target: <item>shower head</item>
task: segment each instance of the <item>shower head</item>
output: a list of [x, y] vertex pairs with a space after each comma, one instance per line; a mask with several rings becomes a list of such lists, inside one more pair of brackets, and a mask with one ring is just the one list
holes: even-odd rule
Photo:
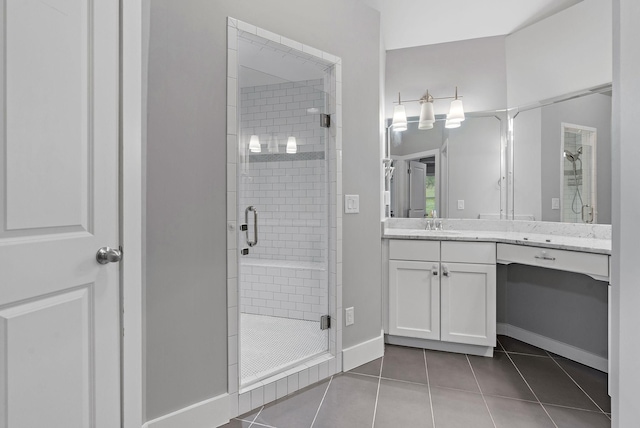
[[582, 147], [579, 147], [576, 153], [574, 154], [570, 151], [565, 149], [564, 152], [564, 157], [568, 159], [572, 163], [578, 161], [582, 152]]

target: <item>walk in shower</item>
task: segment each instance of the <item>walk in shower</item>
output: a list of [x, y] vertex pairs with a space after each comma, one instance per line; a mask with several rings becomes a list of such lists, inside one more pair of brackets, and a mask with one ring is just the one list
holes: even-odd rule
[[279, 44], [248, 31], [238, 31], [238, 129], [237, 133], [238, 157], [236, 173], [237, 193], [237, 226], [239, 313], [239, 373], [241, 386], [251, 385], [268, 377], [296, 366], [329, 350], [329, 251], [330, 231], [329, 126], [332, 86], [331, 81], [331, 63], [288, 46]]

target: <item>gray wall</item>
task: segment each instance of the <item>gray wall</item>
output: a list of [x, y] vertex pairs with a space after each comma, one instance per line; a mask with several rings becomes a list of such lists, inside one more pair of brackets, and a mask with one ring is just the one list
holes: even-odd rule
[[[560, 196], [561, 176], [560, 178], [561, 128], [561, 122], [597, 128], [597, 194], [598, 224], [611, 224], [611, 96], [595, 94], [551, 105], [542, 108], [541, 159], [541, 173], [542, 221], [560, 221], [560, 210], [551, 210], [551, 198]], [[516, 186], [515, 192], [520, 192]]]
[[355, 306], [357, 323], [344, 329], [343, 346], [348, 347], [378, 336], [381, 328], [381, 270], [369, 268], [380, 264], [380, 165], [379, 161], [380, 55], [379, 13], [355, 0], [331, 0], [324, 2], [201, 0], [154, 0], [151, 4], [149, 37], [148, 92], [146, 243], [147, 252], [145, 297], [146, 301], [146, 419], [152, 419], [227, 391], [226, 298], [226, 128], [226, 17], [231, 16], [341, 57], [343, 61], [343, 193], [360, 195], [360, 214], [343, 216], [343, 306]]
[[608, 283], [595, 280], [585, 275], [530, 266], [512, 264], [498, 267], [497, 317], [499, 322], [506, 323], [587, 351], [607, 359], [608, 333], [608, 296]]
[[[448, 205], [446, 209], [448, 218], [459, 218], [478, 219], [480, 214], [500, 215], [501, 142], [501, 121], [494, 117], [490, 117], [468, 117], [459, 128], [445, 130], [445, 137], [448, 133], [448, 175], [447, 179], [448, 187]], [[460, 211], [457, 207], [457, 200], [464, 200], [464, 209]]]

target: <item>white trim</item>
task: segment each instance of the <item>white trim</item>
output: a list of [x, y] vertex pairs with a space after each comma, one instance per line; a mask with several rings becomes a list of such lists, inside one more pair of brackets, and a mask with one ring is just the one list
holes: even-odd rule
[[121, 62], [121, 121], [122, 132], [121, 151], [121, 244], [124, 249], [124, 259], [121, 265], [121, 275], [122, 327], [125, 333], [122, 339], [122, 419], [124, 428], [138, 428], [143, 424], [142, 331], [142, 197], [142, 5], [141, 1], [122, 1], [121, 6], [121, 35], [122, 39]]
[[150, 421], [144, 424], [142, 428], [173, 428], [177, 427], [184, 428], [210, 428], [220, 426], [229, 422], [229, 395], [225, 393], [207, 400], [195, 404]]
[[347, 371], [381, 357], [384, 355], [384, 331], [381, 331], [380, 336], [374, 338], [364, 342], [345, 349], [342, 351], [343, 359], [343, 371]]
[[597, 355], [576, 347], [538, 334], [506, 323], [498, 323], [497, 328], [498, 334], [508, 336], [538, 347], [606, 373], [608, 372], [608, 359]]
[[494, 346], [486, 346], [467, 344], [439, 341], [441, 340], [434, 340], [405, 337], [400, 336], [386, 335], [385, 340], [388, 344], [426, 349], [446, 352], [461, 353], [478, 356], [491, 357], [493, 356]]

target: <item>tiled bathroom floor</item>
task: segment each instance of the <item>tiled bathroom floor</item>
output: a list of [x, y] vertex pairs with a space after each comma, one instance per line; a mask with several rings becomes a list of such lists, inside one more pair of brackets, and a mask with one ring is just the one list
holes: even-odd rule
[[603, 373], [508, 337], [500, 336], [494, 359], [387, 345], [384, 357], [350, 371], [335, 376], [231, 421], [225, 428], [253, 427], [299, 428], [416, 427], [459, 428], [475, 427], [514, 428], [544, 427], [573, 428], [610, 427], [610, 400], [607, 394], [607, 375]]

